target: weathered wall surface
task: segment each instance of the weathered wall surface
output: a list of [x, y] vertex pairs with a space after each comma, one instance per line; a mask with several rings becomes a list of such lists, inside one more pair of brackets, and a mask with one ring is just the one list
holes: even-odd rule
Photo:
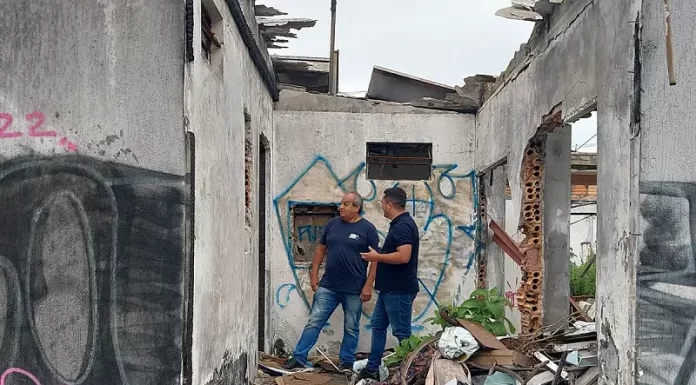
[[[215, 7], [223, 18], [214, 27], [223, 47], [213, 52], [209, 62], [201, 54], [201, 33], [199, 28], [194, 29], [194, 61], [186, 65], [186, 109], [187, 129], [195, 133], [195, 220], [193, 338], [192, 366], [193, 372], [193, 384], [246, 384], [252, 382], [256, 372], [258, 291], [259, 251], [257, 240], [259, 235], [258, 188], [260, 134], [272, 141], [272, 100], [251, 59], [224, 0], [206, 1], [209, 12]], [[195, 21], [200, 19], [201, 1], [194, 1]], [[245, 198], [245, 176], [249, 171], [248, 202]]]
[[634, 385], [636, 376], [636, 341], [635, 316], [637, 244], [640, 230], [637, 225], [638, 179], [637, 148], [640, 138], [635, 134], [638, 130], [635, 114], [635, 89], [634, 74], [640, 70], [635, 66], [636, 24], [640, 9], [640, 2], [635, 0], [596, 0], [597, 19], [596, 70], [598, 125], [598, 195], [597, 208], [598, 216], [597, 259], [597, 325], [601, 373], [599, 385]]
[[[520, 166], [525, 148], [546, 115], [559, 103], [563, 122], [567, 123], [591, 106], [596, 98], [598, 113], [598, 141], [600, 154], [598, 168], [598, 283], [598, 329], [602, 370], [601, 384], [633, 384], [635, 376], [635, 311], [634, 300], [636, 291], [635, 278], [637, 221], [635, 206], [630, 202], [637, 202], [637, 157], [636, 120], [633, 107], [635, 64], [634, 47], [637, 15], [640, 8], [638, 1], [589, 0], [577, 2], [567, 2], [554, 14], [548, 33], [538, 38], [529, 59], [509, 75], [506, 83], [484, 105], [477, 116], [477, 170], [483, 170], [507, 156], [509, 182], [512, 188], [512, 212], [519, 218], [521, 197]], [[540, 38], [548, 44], [538, 44]]]
[[[546, 25], [537, 25], [530, 41], [517, 56], [511, 67], [503, 75], [502, 83], [477, 113], [476, 171], [486, 170], [502, 160], [506, 160], [507, 178], [511, 188], [510, 213], [517, 223], [505, 223], [515, 233], [523, 234], [524, 270], [520, 286], [512, 289], [517, 292], [516, 305], [527, 313], [528, 323], [523, 325], [523, 332], [534, 332], [542, 323], [541, 307], [545, 299], [541, 288], [548, 287], [544, 277], [549, 250], [548, 245], [540, 246], [549, 239], [550, 232], [568, 219], [568, 210], [544, 210], [544, 204], [553, 202], [554, 197], [540, 194], [544, 188], [544, 162], [549, 160], [545, 154], [546, 136], [549, 131], [569, 130], [563, 124], [578, 117], [592, 107], [595, 101], [595, 45], [597, 18], [594, 0], [585, 0], [574, 2], [566, 2], [555, 11]], [[559, 241], [559, 253], [552, 253], [556, 259], [563, 257], [564, 242]], [[520, 271], [512, 264], [511, 279]], [[569, 237], [566, 230], [562, 238]]]
[[[476, 197], [473, 171], [474, 116], [451, 113], [435, 113], [431, 111], [365, 101], [305, 94], [277, 102], [285, 109], [274, 111], [275, 139], [273, 147], [274, 159], [273, 191], [275, 219], [269, 220], [271, 231], [274, 235], [271, 261], [274, 302], [272, 315], [273, 337], [283, 339], [291, 352], [306, 322], [313, 294], [309, 286], [308, 265], [294, 262], [297, 252], [294, 247], [298, 237], [311, 236], [313, 232], [293, 234], [292, 209], [298, 202], [311, 202], [315, 204], [338, 204], [344, 191], [357, 190], [365, 197], [365, 217], [376, 225], [383, 239], [388, 230], [388, 220], [383, 217], [379, 201], [382, 191], [394, 185], [394, 181], [366, 180], [365, 168], [366, 142], [424, 142], [433, 144], [433, 166], [431, 180], [411, 182], [397, 181], [408, 193], [408, 210], [414, 215], [421, 232], [421, 247], [419, 263], [420, 293], [414, 304], [413, 332], [424, 333], [434, 329], [424, 320], [432, 315], [436, 304], [463, 300], [475, 287], [474, 251]], [[320, 337], [318, 346], [325, 351], [337, 352], [343, 332], [342, 312], [338, 309]], [[367, 327], [375, 298], [364, 306], [359, 349], [369, 350], [370, 333]], [[334, 112], [337, 106], [354, 112]], [[315, 112], [306, 111], [308, 105], [314, 106]]]
[[15, 1], [1, 0], [0, 5], [0, 195], [0, 371], [4, 383], [81, 384], [173, 384], [181, 381], [182, 278], [185, 201], [182, 73], [184, 5], [162, 0], [77, 2], [31, 0], [18, 5]]
[[643, 2], [643, 24], [641, 48], [642, 78], [640, 137], [640, 209], [642, 240], [639, 246], [637, 325], [638, 365], [643, 374], [637, 383], [655, 385], [696, 384], [695, 364], [696, 354], [696, 275], [696, 189], [694, 125], [696, 114], [692, 97], [696, 92], [696, 49], [693, 45], [694, 33], [693, 22], [696, 17], [696, 5], [690, 2], [672, 1], [672, 23], [675, 66], [678, 83], [675, 87], [668, 85], [663, 4]]
[[592, 105], [596, 97], [594, 83], [594, 43], [597, 30], [594, 12], [593, 0], [583, 0], [576, 2], [566, 2], [552, 21], [547, 34], [537, 37], [530, 48], [531, 53], [527, 60], [510, 73], [505, 84], [487, 100], [477, 115], [476, 170], [482, 170], [507, 157], [508, 175], [515, 209], [519, 212], [521, 199], [520, 174], [524, 151], [529, 140], [541, 125], [544, 116], [550, 113], [560, 103], [563, 119], [572, 118]]

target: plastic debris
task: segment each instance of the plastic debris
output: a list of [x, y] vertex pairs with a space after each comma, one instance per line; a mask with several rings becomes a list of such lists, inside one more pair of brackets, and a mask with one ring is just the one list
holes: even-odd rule
[[[369, 360], [365, 359], [364, 360], [356, 361], [353, 366], [353, 372], [358, 373], [367, 366]], [[389, 371], [385, 365], [383, 361], [379, 368], [380, 380], [382, 381], [386, 381], [389, 376]]]
[[516, 385], [517, 381], [509, 375], [501, 372], [495, 372], [486, 379], [483, 385]]
[[461, 357], [465, 359], [472, 356], [479, 348], [478, 343], [471, 333], [462, 327], [450, 327], [445, 329], [438, 342], [438, 348], [443, 357], [450, 359], [458, 358]]

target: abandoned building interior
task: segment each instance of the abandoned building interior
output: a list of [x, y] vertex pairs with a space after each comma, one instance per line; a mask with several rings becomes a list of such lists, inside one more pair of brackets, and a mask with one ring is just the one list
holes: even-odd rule
[[[499, 288], [515, 305], [505, 310], [521, 334], [532, 333], [569, 317], [571, 225], [581, 205], [596, 207], [596, 324], [600, 385], [696, 385], [696, 143], [693, 135], [696, 50], [693, 40], [696, 2], [671, 1], [667, 26], [663, 1], [611, 0], [541, 0], [538, 8], [503, 10], [500, 15], [535, 23], [533, 32], [501, 74], [462, 74], [463, 83], [452, 87], [375, 65], [367, 93], [360, 97], [340, 93], [338, 49], [325, 58], [273, 55], [269, 53], [315, 23], [248, 0], [28, 1], [21, 8], [9, 0], [0, 0], [0, 259], [1, 275], [0, 385], [32, 380], [34, 384], [253, 384], [259, 352], [291, 349], [305, 324], [312, 300], [308, 269], [316, 242], [345, 191], [358, 191], [365, 200], [365, 217], [377, 226], [382, 241], [390, 224], [380, 210], [380, 194], [396, 183], [408, 193], [407, 207], [420, 230], [419, 293], [414, 303], [412, 331], [425, 334], [435, 330], [427, 320], [441, 304], [464, 301], [475, 288]], [[592, 114], [597, 118], [597, 154], [571, 151], [572, 124]], [[343, 333], [342, 312], [337, 311], [323, 330], [317, 348], [336, 353]], [[373, 300], [364, 305], [359, 350], [369, 349]]]

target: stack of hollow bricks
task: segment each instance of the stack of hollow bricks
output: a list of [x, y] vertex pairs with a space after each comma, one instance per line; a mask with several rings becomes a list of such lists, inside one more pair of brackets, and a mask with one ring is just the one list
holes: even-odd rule
[[477, 228], [478, 232], [477, 237], [478, 247], [479, 251], [477, 261], [477, 269], [478, 273], [477, 278], [477, 288], [486, 288], [487, 270], [487, 261], [486, 248], [488, 237], [487, 198], [485, 188], [484, 177], [480, 178], [478, 185], [479, 203], [479, 219]]
[[522, 210], [522, 231], [525, 236], [520, 247], [524, 257], [522, 263], [522, 283], [517, 292], [518, 307], [521, 314], [522, 334], [531, 334], [537, 332], [542, 326], [542, 296], [543, 264], [543, 229], [542, 225], [543, 211], [543, 196], [542, 192], [543, 186], [546, 135], [542, 134], [531, 139], [524, 154], [522, 175], [523, 187]]

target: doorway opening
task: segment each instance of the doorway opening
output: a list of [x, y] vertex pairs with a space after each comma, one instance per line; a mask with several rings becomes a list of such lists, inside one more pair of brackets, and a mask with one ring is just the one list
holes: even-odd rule
[[259, 218], [258, 245], [259, 259], [258, 269], [259, 279], [258, 306], [258, 351], [266, 351], [266, 344], [268, 304], [267, 298], [268, 288], [268, 275], [266, 257], [266, 232], [267, 192], [270, 174], [267, 168], [270, 163], [268, 158], [269, 154], [269, 143], [265, 136], [260, 135], [259, 146], [259, 158], [257, 199]]

